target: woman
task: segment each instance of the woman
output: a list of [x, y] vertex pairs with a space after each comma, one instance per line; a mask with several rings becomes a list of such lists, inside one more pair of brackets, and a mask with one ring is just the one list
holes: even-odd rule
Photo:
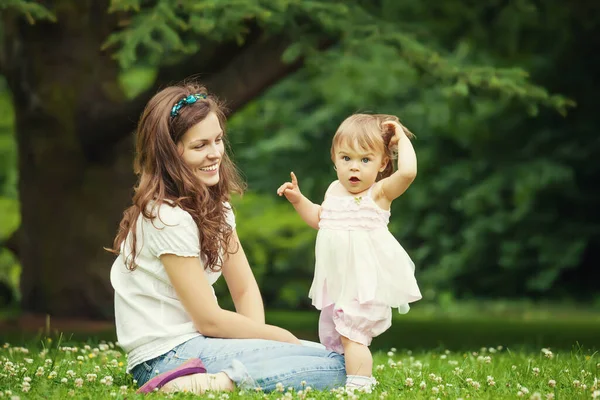
[[[139, 178], [132, 204], [125, 212], [112, 249], [118, 256], [111, 269], [111, 282], [115, 290], [115, 312], [118, 342], [128, 355], [128, 368], [144, 392], [160, 389], [165, 392], [183, 390], [201, 393], [207, 390], [232, 390], [236, 387], [273, 391], [278, 383], [300, 389], [304, 384], [320, 389], [343, 386], [346, 380], [343, 356], [317, 347], [304, 345], [287, 330], [266, 324], [260, 292], [236, 233], [235, 217], [229, 204], [230, 192], [242, 193], [243, 187], [234, 165], [225, 151], [225, 120], [220, 103], [201, 86], [193, 83], [164, 88], [149, 101], [138, 123], [135, 168]], [[235, 305], [236, 313], [219, 308], [212, 285], [220, 275], [224, 277]]]

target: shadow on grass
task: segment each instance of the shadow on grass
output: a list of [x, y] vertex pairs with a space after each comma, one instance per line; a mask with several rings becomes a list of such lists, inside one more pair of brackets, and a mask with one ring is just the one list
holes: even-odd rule
[[[538, 319], [528, 319], [494, 316], [478, 316], [448, 317], [425, 315], [412, 312], [403, 316], [395, 314], [392, 327], [382, 335], [374, 339], [371, 347], [373, 351], [381, 350], [386, 351], [392, 348], [417, 350], [447, 349], [456, 351], [467, 350], [475, 351], [483, 347], [494, 347], [499, 345], [514, 349], [538, 349], [545, 348], [571, 350], [575, 345], [587, 349], [600, 349], [600, 323], [597, 318], [578, 318], [569, 317]], [[38, 344], [47, 344], [46, 338], [50, 336], [55, 342], [60, 337], [61, 343], [97, 343], [102, 340], [116, 342], [116, 333], [113, 325], [109, 323], [99, 324], [93, 330], [88, 326], [69, 325], [55, 328], [51, 325], [42, 328], [24, 330], [4, 319], [0, 333], [0, 345], [5, 342], [22, 346]], [[269, 311], [267, 315], [267, 323], [283, 327], [293, 332], [298, 338], [318, 341], [318, 311]]]
[[[434, 318], [410, 317], [409, 315], [395, 317], [391, 328], [379, 337], [373, 339], [371, 349], [375, 351], [380, 350], [386, 351], [393, 347], [398, 349], [429, 350], [436, 348], [454, 350], [477, 350], [483, 347], [494, 347], [500, 345], [510, 348], [529, 348], [538, 350], [545, 347], [555, 349], [571, 350], [575, 345], [591, 349], [600, 349], [600, 323], [594, 320], [520, 320], [516, 319], [476, 317], [468, 318]], [[310, 312], [272, 312], [267, 315], [268, 323], [285, 327], [303, 338], [310, 340], [318, 340], [317, 328], [318, 320], [318, 313]]]

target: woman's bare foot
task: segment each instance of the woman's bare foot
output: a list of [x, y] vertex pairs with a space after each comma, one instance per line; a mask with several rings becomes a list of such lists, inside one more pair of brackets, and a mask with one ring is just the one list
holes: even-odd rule
[[178, 392], [189, 392], [197, 394], [202, 394], [206, 391], [232, 391], [235, 389], [235, 385], [228, 375], [223, 372], [220, 372], [216, 374], [198, 373], [180, 377], [173, 380], [165, 384], [159, 391], [169, 393]]

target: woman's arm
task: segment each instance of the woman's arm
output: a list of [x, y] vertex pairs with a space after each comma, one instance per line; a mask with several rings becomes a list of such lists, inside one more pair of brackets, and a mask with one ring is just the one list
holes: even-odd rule
[[247, 258], [235, 230], [231, 237], [230, 250], [236, 252], [228, 254], [222, 269], [222, 274], [225, 279], [234, 303], [237, 313], [245, 316], [259, 323], [265, 323], [265, 316], [263, 303], [257, 283], [249, 265]]
[[204, 272], [203, 267], [198, 257], [183, 257], [170, 254], [165, 254], [160, 257], [171, 283], [184, 307], [190, 316], [198, 331], [205, 336], [225, 338], [258, 338], [300, 344], [299, 340], [287, 330], [278, 327], [257, 322], [241, 314], [221, 309], [218, 305]]

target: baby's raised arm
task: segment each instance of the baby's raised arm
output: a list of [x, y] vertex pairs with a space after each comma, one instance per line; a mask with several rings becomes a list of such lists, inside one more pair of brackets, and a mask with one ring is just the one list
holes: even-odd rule
[[390, 142], [390, 146], [397, 144], [398, 148], [398, 169], [390, 176], [381, 181], [381, 189], [385, 197], [391, 202], [405, 192], [416, 177], [417, 171], [417, 163], [416, 154], [409, 138], [400, 124], [393, 121], [383, 122], [384, 125], [391, 124], [394, 128], [395, 135]]
[[296, 176], [292, 171], [291, 173], [291, 182], [286, 182], [278, 188], [277, 193], [280, 196], [284, 195], [293, 206], [304, 221], [310, 226], [318, 230], [318, 226], [320, 217], [321, 206], [312, 202], [301, 193]]

